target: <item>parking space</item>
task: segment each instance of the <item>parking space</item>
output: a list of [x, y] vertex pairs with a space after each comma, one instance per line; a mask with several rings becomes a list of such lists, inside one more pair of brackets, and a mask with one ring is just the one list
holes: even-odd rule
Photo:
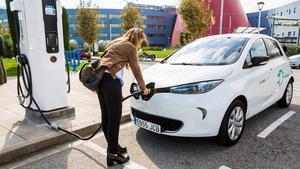
[[[120, 136], [121, 144], [128, 147], [131, 159], [135, 162], [141, 164], [147, 168], [218, 168], [222, 167], [237, 168], [299, 168], [300, 164], [298, 158], [300, 154], [300, 150], [299, 146], [300, 140], [299, 136], [300, 130], [299, 124], [300, 116], [296, 114], [281, 125], [268, 136], [264, 139], [256, 136], [273, 122], [290, 110], [288, 109], [279, 109], [275, 106], [270, 108], [261, 114], [249, 120], [241, 140], [237, 145], [230, 147], [219, 146], [214, 138], [181, 138], [171, 137], [154, 134], [134, 126], [122, 131]], [[104, 147], [106, 146], [102, 137], [93, 141], [94, 143]], [[290, 109], [300, 109], [293, 105]]]
[[[139, 128], [130, 123], [122, 126], [120, 134], [120, 144], [128, 147], [131, 163], [121, 166], [116, 166], [112, 168], [172, 168], [201, 168], [205, 169], [246, 168], [274, 168], [295, 169], [300, 167], [300, 162], [298, 158], [300, 155], [300, 149], [299, 145], [300, 141], [300, 117], [299, 113], [294, 114], [279, 126], [265, 138], [258, 137], [258, 134], [268, 127], [271, 124], [292, 110], [296, 112], [300, 111], [300, 106], [294, 102], [289, 109], [279, 109], [275, 105], [260, 114], [247, 121], [245, 130], [239, 143], [231, 147], [225, 147], [218, 144], [215, 138], [184, 138], [172, 137], [155, 134]], [[42, 158], [32, 162], [28, 162], [18, 167], [19, 169], [40, 168], [106, 168], [105, 155], [106, 145], [103, 134], [99, 134], [97, 138], [89, 142], [78, 142], [62, 151], [37, 157]]]

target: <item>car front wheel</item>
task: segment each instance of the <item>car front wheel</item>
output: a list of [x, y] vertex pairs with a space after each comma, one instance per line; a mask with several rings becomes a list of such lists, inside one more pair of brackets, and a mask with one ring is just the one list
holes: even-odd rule
[[219, 131], [218, 140], [221, 144], [226, 145], [233, 145], [237, 143], [241, 137], [244, 128], [245, 122], [246, 107], [245, 107], [244, 103], [240, 100], [235, 100], [229, 107], [225, 114], [224, 118], [223, 118], [221, 126]]
[[291, 81], [290, 80], [287, 86], [283, 96], [277, 103], [277, 104], [279, 107], [283, 107], [284, 108], [289, 106], [292, 100], [293, 96], [293, 82]]

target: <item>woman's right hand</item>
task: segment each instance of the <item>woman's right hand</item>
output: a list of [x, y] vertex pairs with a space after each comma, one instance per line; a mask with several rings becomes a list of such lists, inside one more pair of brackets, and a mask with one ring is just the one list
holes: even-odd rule
[[151, 92], [151, 90], [147, 88], [143, 91], [143, 95], [149, 95]]

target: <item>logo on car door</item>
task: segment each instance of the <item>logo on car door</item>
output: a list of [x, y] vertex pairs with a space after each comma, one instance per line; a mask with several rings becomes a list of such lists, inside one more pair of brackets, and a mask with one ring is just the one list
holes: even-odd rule
[[280, 87], [283, 83], [284, 78], [290, 77], [288, 76], [290, 75], [286, 73], [282, 70], [279, 70], [278, 74], [277, 75], [278, 79], [277, 83]]

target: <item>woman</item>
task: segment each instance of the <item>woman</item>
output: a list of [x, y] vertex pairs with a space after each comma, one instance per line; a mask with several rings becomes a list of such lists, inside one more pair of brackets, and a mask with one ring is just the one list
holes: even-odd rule
[[133, 73], [144, 95], [148, 95], [150, 92], [150, 90], [146, 88], [140, 68], [138, 64], [137, 53], [137, 49], [140, 48], [142, 43], [147, 42], [146, 37], [142, 29], [137, 28], [132, 28], [126, 32], [123, 36], [113, 41], [107, 45], [105, 53], [98, 65], [101, 71], [104, 67], [104, 72], [98, 91], [98, 96], [100, 103], [101, 108], [102, 118], [103, 131], [108, 144], [107, 153], [107, 165], [110, 166], [114, 165], [115, 162], [119, 164], [125, 163], [129, 161], [129, 157], [124, 156], [127, 152], [127, 148], [121, 147], [118, 143], [119, 130], [122, 110], [122, 89], [121, 89], [124, 84], [124, 67], [128, 68], [130, 66]]

